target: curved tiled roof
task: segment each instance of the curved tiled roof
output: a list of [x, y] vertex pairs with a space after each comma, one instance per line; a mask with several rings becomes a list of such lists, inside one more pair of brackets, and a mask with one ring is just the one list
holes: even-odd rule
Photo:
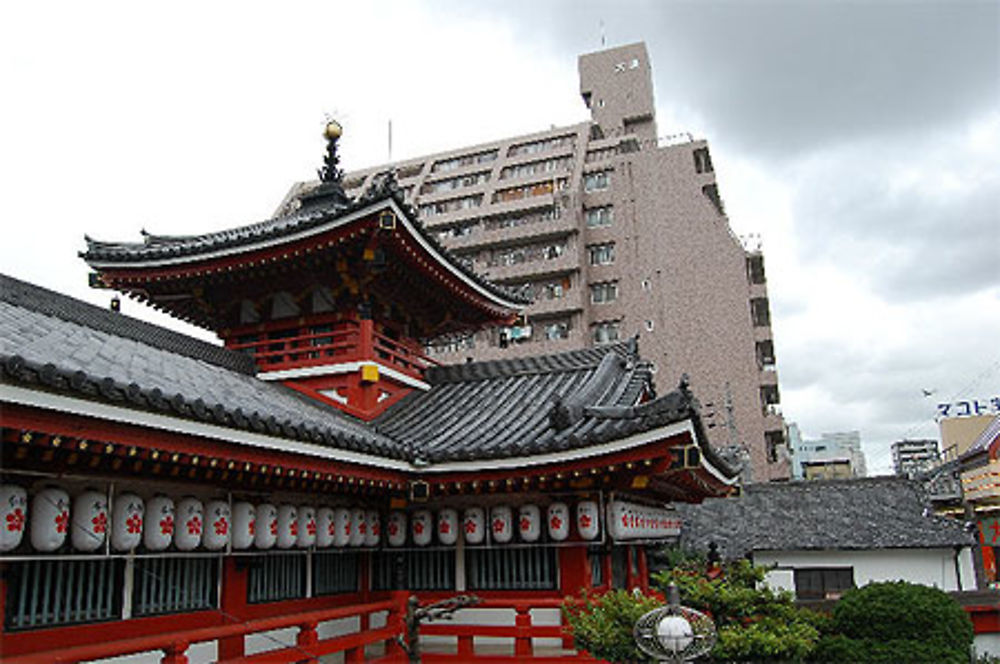
[[[428, 370], [429, 391], [414, 391], [372, 423], [361, 422], [330, 406], [316, 402], [282, 385], [257, 379], [241, 354], [0, 275], [0, 382], [25, 384], [34, 390], [60, 393], [134, 409], [411, 462], [415, 464], [522, 457], [574, 450], [609, 442], [685, 420], [693, 421], [699, 442], [704, 442], [696, 401], [684, 385], [662, 397], [639, 403], [653, 394], [650, 365], [638, 359], [637, 341], [552, 355], [441, 367]], [[735, 475], [704, 445], [705, 456], [724, 473]]]
[[135, 243], [99, 241], [86, 236], [87, 249], [79, 255], [91, 266], [97, 268], [112, 268], [117, 264], [131, 264], [189, 257], [193, 260], [210, 253], [238, 247], [248, 247], [261, 242], [284, 238], [323, 225], [352, 213], [370, 208], [373, 212], [382, 204], [392, 201], [404, 214], [421, 239], [464, 275], [493, 294], [517, 304], [528, 304], [532, 301], [521, 292], [493, 282], [473, 270], [467, 262], [456, 257], [425, 229], [414, 209], [405, 202], [394, 178], [386, 176], [356, 200], [344, 202], [334, 200], [307, 206], [289, 214], [240, 227], [198, 235], [184, 236], [153, 235], [143, 230], [143, 241]]
[[715, 542], [726, 558], [738, 558], [755, 551], [822, 550], [851, 550], [967, 546], [973, 544], [974, 538], [958, 520], [932, 515], [920, 482], [898, 477], [875, 477], [844, 480], [811, 480], [787, 483], [752, 484], [745, 486], [743, 495], [735, 498], [709, 499], [698, 505], [677, 505], [684, 520], [682, 544], [695, 550], [705, 550], [710, 542]]

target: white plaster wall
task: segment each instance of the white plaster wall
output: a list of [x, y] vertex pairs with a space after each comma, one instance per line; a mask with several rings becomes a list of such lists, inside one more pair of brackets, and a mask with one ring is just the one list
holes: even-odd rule
[[[90, 660], [90, 664], [160, 664], [164, 655], [163, 650], [155, 650], [132, 655], [95, 660]], [[191, 645], [186, 652], [189, 659], [189, 664], [209, 664], [218, 661], [217, 641], [208, 641]]]
[[1000, 657], [1000, 633], [990, 633], [988, 634], [979, 634], [975, 636], [973, 646], [974, 652], [977, 657], [984, 655], [989, 655], [995, 657]]
[[976, 589], [970, 549], [965, 548], [959, 556], [961, 589], [956, 581], [954, 551], [949, 548], [933, 549], [891, 549], [856, 551], [802, 551], [754, 552], [754, 563], [777, 567], [766, 575], [765, 582], [773, 588], [794, 590], [794, 570], [798, 568], [831, 567], [853, 567], [855, 585], [859, 587], [874, 582], [902, 580], [940, 588], [947, 591]]

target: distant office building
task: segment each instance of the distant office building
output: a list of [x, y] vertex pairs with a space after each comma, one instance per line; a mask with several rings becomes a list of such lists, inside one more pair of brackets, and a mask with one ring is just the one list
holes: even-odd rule
[[[670, 386], [685, 372], [703, 401], [711, 444], [750, 457], [755, 482], [789, 477], [764, 264], [759, 242], [743, 244], [732, 232], [717, 185], [708, 144], [685, 134], [663, 138], [657, 134], [650, 63], [645, 46], [640, 43], [584, 55], [579, 58], [580, 91], [592, 117], [586, 122], [347, 173], [344, 182], [349, 194], [358, 195], [392, 167], [402, 189], [432, 235], [479, 273], [531, 296], [535, 302], [517, 324], [435, 341], [434, 358], [445, 363], [511, 358], [607, 345], [638, 334], [642, 353], [664, 374], [659, 382]], [[294, 185], [279, 210], [289, 212], [302, 191], [315, 185], [307, 182]]]
[[820, 438], [815, 440], [803, 440], [797, 425], [793, 423], [788, 426], [792, 453], [792, 474], [795, 479], [842, 479], [867, 476], [865, 456], [861, 448], [860, 433], [856, 431], [822, 434]]
[[938, 441], [929, 439], [909, 440], [904, 439], [893, 443], [891, 447], [895, 474], [906, 476], [920, 473], [928, 469], [937, 462], [939, 454]]

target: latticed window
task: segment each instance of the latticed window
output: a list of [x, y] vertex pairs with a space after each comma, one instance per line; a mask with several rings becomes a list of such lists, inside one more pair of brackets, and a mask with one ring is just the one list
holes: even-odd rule
[[617, 299], [617, 282], [604, 282], [590, 285], [591, 295], [591, 302], [597, 304], [613, 302]]
[[335, 551], [318, 552], [313, 555], [313, 592], [315, 596], [342, 593], [357, 592], [359, 588], [359, 562], [360, 554], [352, 552], [346, 553]]
[[261, 555], [250, 558], [249, 563], [247, 589], [247, 602], [256, 603], [304, 598], [306, 594], [306, 556], [301, 554], [281, 554], [277, 555]]
[[11, 631], [71, 624], [115, 620], [121, 617], [123, 561], [110, 559], [92, 560], [38, 560], [10, 563], [6, 571], [7, 587], [5, 628]]
[[588, 246], [589, 261], [591, 265], [604, 265], [614, 263], [614, 243], [607, 243]]
[[608, 226], [613, 223], [613, 206], [604, 206], [602, 207], [590, 208], [585, 211], [585, 215], [586, 225], [591, 228]]
[[517, 548], [472, 549], [466, 551], [466, 564], [467, 586], [470, 590], [543, 590], [557, 588], [558, 572], [555, 547], [527, 547]]
[[589, 173], [584, 175], [584, 190], [588, 192], [603, 190], [609, 187], [611, 178], [610, 171], [598, 171], [600, 172]]
[[217, 598], [219, 559], [215, 557], [190, 558], [163, 557], [159, 558], [140, 558], [135, 561], [132, 601], [133, 615], [137, 617], [161, 614], [213, 609], [217, 607]]
[[406, 589], [415, 591], [450, 590], [455, 589], [455, 551], [450, 549], [421, 551], [415, 550], [380, 552], [372, 556], [372, 590], [383, 590]]

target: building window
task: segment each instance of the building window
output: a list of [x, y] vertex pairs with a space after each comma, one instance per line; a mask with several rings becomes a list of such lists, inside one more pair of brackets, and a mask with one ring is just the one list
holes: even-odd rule
[[604, 585], [604, 563], [605, 553], [598, 547], [593, 547], [588, 550], [588, 557], [591, 574], [591, 585], [596, 588]]
[[498, 250], [491, 255], [488, 261], [490, 267], [517, 265], [523, 263], [528, 263], [545, 260], [555, 260], [564, 254], [567, 248], [565, 242], [557, 243], [516, 247]]
[[710, 173], [714, 171], [712, 164], [708, 148], [700, 148], [693, 151], [695, 167], [697, 173]]
[[466, 550], [467, 586], [469, 590], [551, 590], [557, 588], [558, 572], [555, 548], [546, 546], [540, 547], [473, 549]]
[[569, 170], [572, 160], [570, 156], [556, 158], [531, 162], [509, 166], [503, 168], [500, 174], [500, 179], [519, 178], [542, 174]]
[[620, 321], [606, 321], [593, 324], [591, 327], [593, 339], [596, 345], [600, 345], [619, 341]]
[[598, 191], [606, 189], [610, 186], [610, 171], [605, 170], [586, 174], [584, 176], [584, 191], [589, 192]]
[[483, 194], [476, 195], [424, 204], [420, 205], [419, 213], [421, 217], [430, 217], [457, 211], [479, 207], [482, 204]]
[[495, 160], [498, 154], [498, 150], [494, 149], [469, 155], [465, 155], [437, 162], [432, 166], [431, 173], [446, 172], [474, 164], [485, 163]]
[[421, 186], [420, 194], [431, 194], [474, 186], [488, 181], [490, 177], [490, 171], [484, 171], [427, 183]]
[[591, 303], [596, 304], [609, 303], [617, 300], [617, 282], [605, 282], [590, 285], [591, 297]]
[[555, 181], [549, 180], [542, 182], [499, 190], [493, 194], [493, 203], [499, 203], [519, 200], [552, 194], [556, 190], [563, 190], [568, 186], [568, 182], [565, 178], [561, 178]]
[[607, 243], [603, 244], [592, 245], [588, 246], [589, 261], [591, 265], [606, 265], [614, 263], [614, 243]]
[[767, 298], [754, 298], [750, 300], [752, 322], [755, 327], [765, 327], [770, 326], [769, 304]]
[[601, 206], [603, 207], [590, 208], [585, 211], [585, 220], [588, 227], [592, 228], [610, 226], [613, 222], [613, 206]]
[[509, 157], [528, 154], [536, 154], [566, 147], [573, 147], [575, 143], [573, 134], [562, 136], [525, 143], [513, 146], [509, 149], [508, 154]]
[[91, 560], [37, 560], [9, 563], [5, 573], [7, 589], [5, 601], [5, 629], [12, 631], [120, 619], [124, 561], [112, 559]]
[[263, 555], [254, 556], [249, 559], [247, 586], [247, 603], [259, 603], [306, 598], [306, 556], [298, 553]]
[[219, 559], [215, 557], [195, 557], [191, 558], [158, 557], [154, 558], [136, 558], [135, 563], [133, 592], [132, 596], [133, 616], [137, 617], [213, 609], [217, 607], [217, 598]]
[[570, 328], [570, 323], [567, 321], [558, 321], [554, 322], [548, 323], [544, 326], [544, 335], [547, 340], [552, 340], [567, 339]]
[[748, 279], [751, 284], [762, 284], [766, 283], [763, 255], [758, 253], [756, 254], [748, 255], [746, 259]]
[[774, 430], [765, 432], [765, 438], [768, 463], [777, 463], [779, 460], [779, 451], [785, 443], [785, 438], [782, 430]]
[[803, 568], [794, 570], [794, 577], [797, 599], [839, 599], [844, 592], [854, 587], [853, 567], [845, 567], [841, 568]]
[[767, 340], [757, 341], [755, 345], [758, 365], [761, 370], [769, 370], [774, 369], [776, 362], [774, 353], [773, 340]]
[[455, 586], [455, 568], [456, 552], [452, 549], [435, 550], [381, 551], [372, 554], [372, 579], [371, 584], [373, 590], [392, 590], [403, 589], [414, 591], [453, 590]]
[[648, 332], [652, 332], [654, 329], [654, 321], [647, 319], [645, 322], [645, 328]]
[[358, 592], [359, 586], [359, 553], [345, 553], [334, 551], [328, 552], [315, 552], [312, 557], [313, 585], [313, 596]]

